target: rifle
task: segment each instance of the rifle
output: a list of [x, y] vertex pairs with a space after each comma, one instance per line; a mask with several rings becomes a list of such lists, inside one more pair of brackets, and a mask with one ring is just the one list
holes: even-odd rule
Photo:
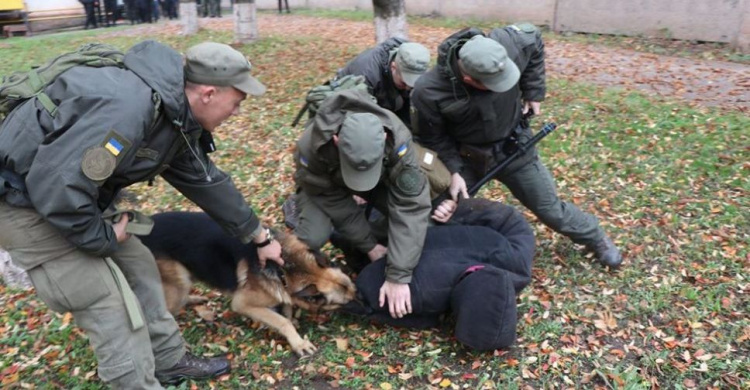
[[548, 123], [528, 141], [522, 144], [518, 143], [516, 151], [495, 166], [476, 183], [470, 187], [467, 192], [471, 198], [478, 192], [481, 187], [498, 174], [513, 162], [528, 151], [532, 147], [542, 139], [556, 129], [557, 125], [554, 123]]

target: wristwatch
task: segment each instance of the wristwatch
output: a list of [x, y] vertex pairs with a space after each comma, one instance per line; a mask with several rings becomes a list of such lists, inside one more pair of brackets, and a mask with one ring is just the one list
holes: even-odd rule
[[256, 248], [262, 248], [270, 244], [271, 242], [274, 238], [269, 228], [265, 227], [264, 230], [266, 234], [266, 239], [263, 241], [259, 243], [255, 243]]

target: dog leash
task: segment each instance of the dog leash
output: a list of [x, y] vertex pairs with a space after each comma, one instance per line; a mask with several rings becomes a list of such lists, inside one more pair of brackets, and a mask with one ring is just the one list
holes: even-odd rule
[[[111, 257], [105, 257], [104, 259], [114, 279], [124, 301], [125, 306], [131, 325], [133, 331], [140, 329], [145, 325], [143, 317], [140, 310], [138, 301], [126, 278], [120, 269]], [[118, 223], [122, 219], [123, 215], [128, 215], [129, 221], [124, 232], [135, 235], [146, 235], [150, 234], [154, 224], [151, 218], [135, 210], [118, 210], [103, 213], [102, 218], [110, 220], [114, 223]]]
[[118, 288], [123, 298], [126, 310], [130, 319], [131, 325], [133, 331], [140, 329], [144, 326], [144, 321], [138, 305], [138, 300], [127, 281], [123, 273], [111, 257], [106, 257], [105, 261], [112, 274]]

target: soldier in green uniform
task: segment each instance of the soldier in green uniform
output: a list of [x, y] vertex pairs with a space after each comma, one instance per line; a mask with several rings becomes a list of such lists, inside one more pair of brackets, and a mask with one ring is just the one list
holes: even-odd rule
[[[503, 160], [518, 142], [528, 140], [532, 134], [530, 128], [523, 124], [522, 115], [530, 110], [539, 115], [541, 102], [545, 96], [544, 44], [537, 28], [529, 23], [493, 29], [487, 36], [476, 28], [464, 29], [447, 38], [439, 47], [438, 65], [418, 79], [412, 94], [412, 103], [416, 111], [414, 131], [425, 146], [436, 151], [452, 175], [450, 193], [454, 202], [459, 196], [468, 197], [467, 190], [498, 162]], [[547, 226], [593, 251], [600, 264], [615, 268], [621, 264], [622, 258], [618, 249], [600, 226], [596, 217], [582, 211], [573, 204], [559, 199], [551, 174], [538, 158], [536, 150], [530, 150], [495, 178], [500, 181]]]
[[[200, 141], [230, 116], [236, 115], [246, 95], [261, 95], [266, 88], [249, 74], [251, 65], [243, 55], [225, 44], [203, 43], [188, 49], [183, 67], [183, 57], [172, 49], [151, 40], [137, 44], [124, 55], [125, 68], [77, 66], [65, 71], [44, 92], [58, 106], [51, 114], [39, 98], [32, 98], [15, 107], [0, 128], [0, 246], [10, 252], [13, 262], [27, 271], [39, 297], [55, 312], [72, 312], [77, 325], [85, 331], [97, 357], [99, 378], [116, 389], [157, 389], [185, 378], [209, 378], [230, 371], [227, 358], [201, 358], [186, 352], [185, 343], [173, 318], [167, 310], [155, 259], [137, 237], [129, 236], [129, 217], [124, 216], [116, 222], [107, 217], [118, 191], [132, 183], [153, 180], [158, 174], [214, 218], [228, 233], [246, 243], [268, 241], [259, 220], [229, 177], [212, 163], [207, 154], [209, 143]], [[257, 250], [260, 258], [282, 264], [280, 245], [275, 241]]]
[[[373, 96], [380, 107], [393, 112], [407, 127], [411, 124], [409, 95], [417, 79], [429, 69], [430, 53], [428, 49], [420, 44], [394, 37], [388, 39], [372, 48], [366, 50], [347, 63], [345, 67], [339, 70], [336, 76], [338, 80], [347, 76], [363, 76], [368, 92]], [[436, 156], [436, 153], [423, 147], [415, 142], [413, 147], [417, 153], [417, 159], [429, 181], [431, 194], [434, 199], [450, 185], [450, 173]], [[292, 194], [284, 203], [282, 207], [287, 225], [293, 228], [297, 225], [298, 214], [296, 194]]]
[[377, 100], [378, 105], [393, 112], [409, 127], [410, 123], [409, 115], [410, 109], [409, 95], [417, 79], [429, 69], [430, 53], [428, 49], [419, 43], [409, 42], [401, 38], [394, 37], [388, 39], [374, 47], [366, 50], [353, 59], [337, 72], [337, 78], [349, 75], [357, 75], [364, 76], [369, 91]]
[[[298, 194], [299, 220], [295, 233], [313, 248], [319, 248], [327, 241], [333, 228], [345, 239], [372, 261], [386, 261], [386, 280], [380, 290], [380, 307], [387, 301], [390, 314], [395, 318], [400, 318], [412, 311], [408, 284], [420, 256], [429, 220], [430, 206], [429, 185], [420, 169], [409, 131], [393, 113], [378, 106], [366, 91], [352, 89], [334, 93], [322, 103], [315, 117], [308, 121], [305, 130], [297, 143], [295, 181], [300, 190]], [[368, 223], [364, 209], [358, 206], [352, 195], [357, 195], [372, 205], [387, 218], [387, 247], [381, 244]]]

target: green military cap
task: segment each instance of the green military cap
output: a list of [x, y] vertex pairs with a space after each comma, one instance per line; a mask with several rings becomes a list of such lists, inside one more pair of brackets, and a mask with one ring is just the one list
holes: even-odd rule
[[395, 61], [398, 67], [404, 81], [409, 87], [413, 87], [419, 77], [428, 70], [430, 59], [430, 53], [428, 49], [421, 44], [410, 42], [405, 42], [399, 46], [398, 51], [395, 57]]
[[520, 71], [514, 62], [508, 57], [506, 49], [498, 42], [490, 38], [485, 37], [481, 35], [476, 35], [463, 45], [459, 52], [459, 57], [461, 61], [463, 71], [469, 76], [480, 82], [488, 89], [495, 92], [505, 92], [512, 88], [518, 81], [520, 77]]
[[242, 53], [225, 44], [206, 42], [191, 47], [186, 51], [185, 76], [188, 81], [200, 84], [219, 86], [231, 86], [247, 94], [257, 96], [261, 95], [266, 91], [266, 87], [256, 79], [250, 75], [252, 65]]
[[342, 174], [345, 184], [352, 190], [361, 192], [368, 191], [376, 186], [381, 177], [386, 136], [381, 121], [372, 113], [353, 113], [347, 115], [342, 125], [339, 133], [338, 147]]

